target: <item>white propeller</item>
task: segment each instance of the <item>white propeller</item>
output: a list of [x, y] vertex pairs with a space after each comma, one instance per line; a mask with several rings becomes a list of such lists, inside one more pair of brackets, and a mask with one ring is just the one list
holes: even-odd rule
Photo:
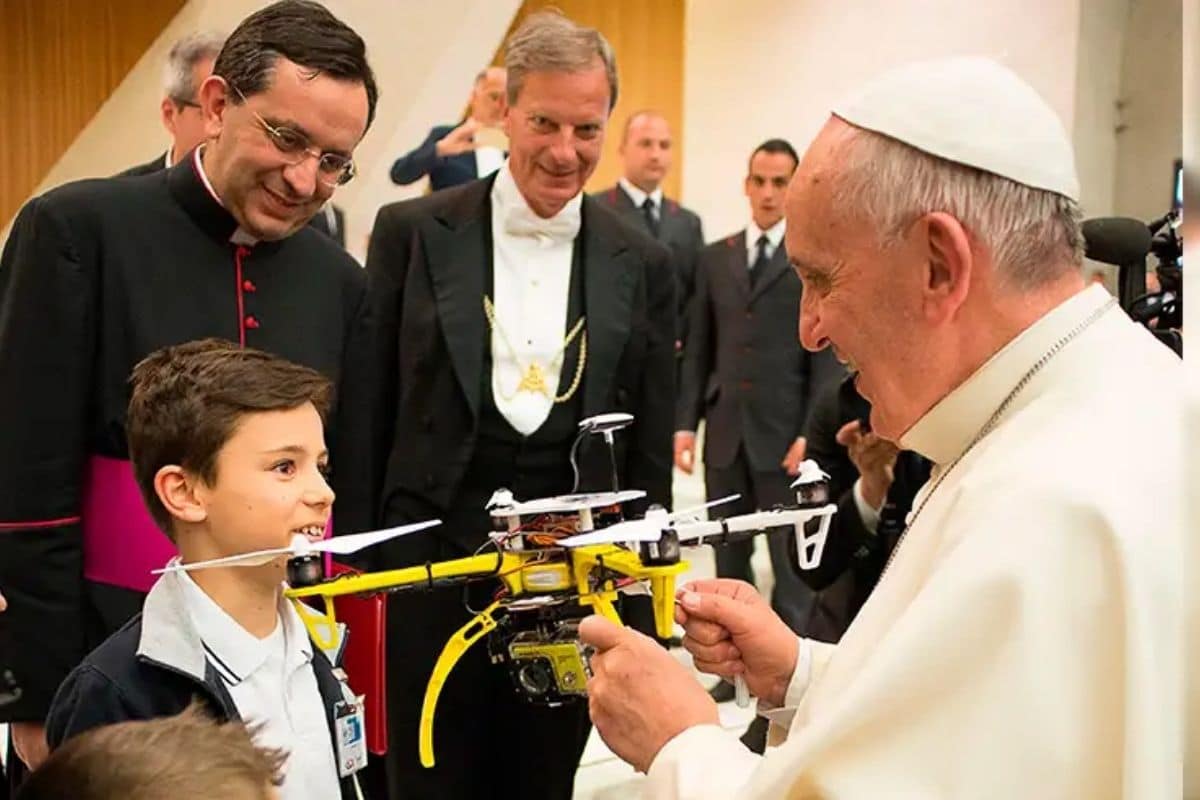
[[830, 476], [822, 470], [816, 461], [807, 459], [800, 462], [798, 466], [798, 474], [794, 481], [790, 484], [790, 488], [796, 488], [801, 486], [830, 480]]
[[316, 553], [329, 553], [345, 555], [390, 539], [419, 531], [441, 524], [441, 520], [436, 519], [393, 528], [337, 537], [315, 542], [300, 534], [295, 535], [290, 546], [265, 550], [191, 563], [176, 563], [153, 571], [153, 575], [177, 571], [189, 571], [214, 567], [237, 566], [249, 567], [262, 565], [282, 556], [294, 557]]
[[560, 540], [559, 544], [565, 547], [632, 542], [647, 542], [656, 541], [662, 536], [664, 529], [670, 527], [672, 523], [691, 517], [697, 517], [700, 512], [712, 507], [737, 500], [741, 495], [735, 494], [697, 506], [669, 513], [661, 509], [651, 509], [645, 518], [618, 522], [599, 530], [573, 536]]

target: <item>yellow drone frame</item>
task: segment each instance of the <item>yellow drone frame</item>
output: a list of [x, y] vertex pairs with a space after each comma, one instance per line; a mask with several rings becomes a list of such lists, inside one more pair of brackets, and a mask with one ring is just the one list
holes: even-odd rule
[[[675, 578], [690, 567], [686, 560], [664, 565], [645, 565], [637, 552], [610, 544], [585, 546], [564, 550], [503, 551], [388, 571], [341, 576], [311, 586], [289, 589], [285, 593], [296, 605], [311, 637], [320, 648], [334, 648], [337, 628], [333, 597], [349, 595], [366, 595], [409, 587], [435, 588], [449, 581], [467, 581], [493, 577], [503, 582], [509, 595], [492, 603], [452, 635], [438, 657], [426, 689], [422, 707], [419, 732], [420, 763], [427, 768], [434, 766], [433, 729], [436, 705], [450, 672], [471, 646], [497, 628], [495, 614], [515, 599], [575, 589], [579, 603], [616, 623], [622, 624], [615, 605], [619, 588], [607, 572], [650, 583], [656, 633], [661, 638], [669, 638], [673, 632]], [[304, 598], [322, 597], [325, 606], [323, 612], [306, 605]]]

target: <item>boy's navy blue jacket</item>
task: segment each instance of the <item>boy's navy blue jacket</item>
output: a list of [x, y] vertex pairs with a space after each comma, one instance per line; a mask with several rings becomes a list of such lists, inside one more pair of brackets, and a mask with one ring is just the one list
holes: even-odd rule
[[[94, 650], [73, 670], [58, 690], [46, 721], [47, 740], [52, 751], [72, 736], [103, 725], [171, 716], [184, 710], [194, 699], [202, 702], [214, 718], [221, 721], [241, 719], [232, 699], [206, 653], [201, 640], [186, 610], [182, 584], [176, 575], [168, 572], [156, 583], [147, 596], [143, 611]], [[327, 657], [314, 642], [312, 666], [323, 702], [332, 742], [336, 753], [335, 705], [353, 696], [339, 679]], [[354, 777], [340, 780], [342, 800], [359, 799]]]

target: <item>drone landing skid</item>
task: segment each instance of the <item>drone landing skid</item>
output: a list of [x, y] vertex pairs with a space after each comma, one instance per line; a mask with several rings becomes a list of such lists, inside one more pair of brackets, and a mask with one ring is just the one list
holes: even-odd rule
[[501, 601], [495, 601], [461, 628], [449, 639], [438, 658], [427, 686], [422, 706], [419, 728], [419, 755], [422, 767], [431, 768], [435, 765], [433, 749], [433, 729], [436, 707], [441, 691], [453, 668], [470, 647], [498, 627], [493, 614], [501, 606]]

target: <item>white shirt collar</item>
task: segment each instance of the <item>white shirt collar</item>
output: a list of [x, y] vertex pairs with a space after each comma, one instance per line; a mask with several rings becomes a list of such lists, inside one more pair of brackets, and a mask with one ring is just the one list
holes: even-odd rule
[[562, 242], [574, 240], [581, 227], [582, 193], [578, 193], [556, 214], [549, 218], [541, 218], [530, 208], [515, 181], [506, 160], [498, 171], [491, 192], [492, 211], [501, 224], [500, 228], [493, 231], [493, 236], [503, 235], [520, 239], [538, 239]]
[[1093, 285], [1060, 304], [1004, 346], [960, 385], [940, 400], [901, 437], [900, 446], [904, 449], [916, 451], [940, 465], [948, 464], [961, 455], [1028, 370], [1064, 335], [1109, 301], [1111, 297], [1102, 287]]
[[[213, 187], [205, 171], [201, 156], [206, 144], [201, 144], [193, 150], [193, 160], [194, 166], [204, 186], [214, 201], [224, 209], [225, 205]], [[248, 245], [253, 245], [257, 243], [257, 238], [248, 233], [239, 225], [230, 237], [230, 241], [235, 244]]]
[[758, 239], [765, 233], [768, 239], [772, 253], [778, 248], [785, 234], [786, 224], [786, 218], [782, 218], [766, 231], [761, 230], [751, 218], [746, 229], [746, 245], [750, 251], [756, 250]]
[[[270, 655], [271, 638], [259, 639], [248, 632], [197, 585], [185, 571], [179, 571], [179, 576], [188, 613], [203, 643], [206, 654], [231, 685], [242, 682], [265, 664]], [[280, 594], [278, 604], [278, 625], [283, 625], [285, 662], [290, 667], [308, 663], [312, 657], [312, 645], [303, 624], [291, 603]]]
[[634, 205], [640, 209], [648, 197], [653, 203], [656, 210], [661, 214], [663, 199], [663, 194], [661, 186], [657, 187], [651, 192], [647, 194], [623, 176], [617, 180], [620, 186], [632, 200]]

